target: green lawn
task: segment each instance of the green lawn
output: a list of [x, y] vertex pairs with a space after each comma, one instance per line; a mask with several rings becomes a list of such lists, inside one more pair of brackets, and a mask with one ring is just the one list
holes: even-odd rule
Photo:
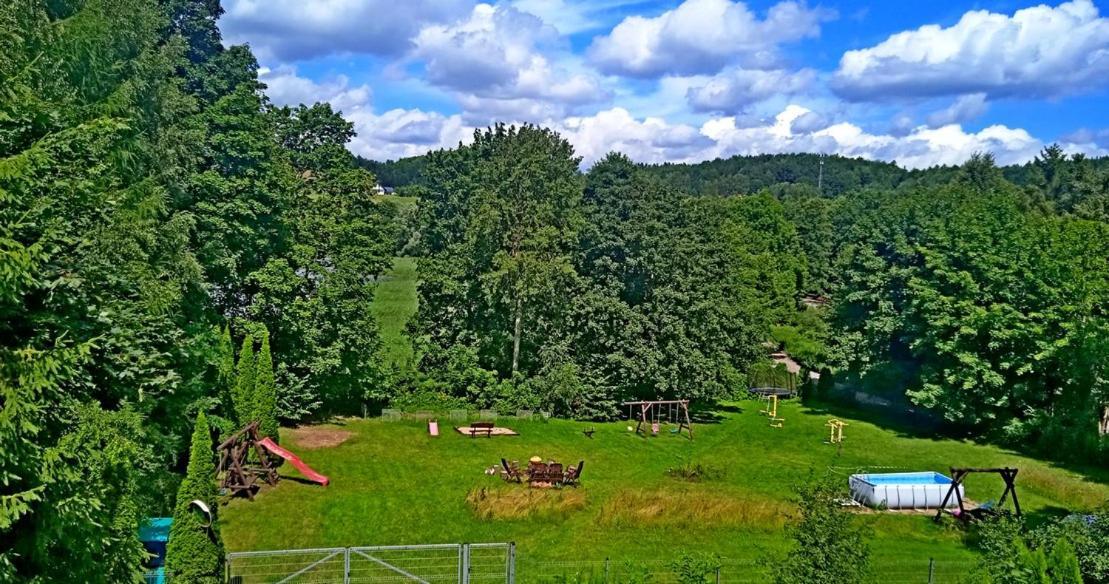
[[[285, 431], [282, 442], [333, 482], [326, 488], [289, 479], [263, 491], [254, 502], [234, 499], [220, 515], [226, 545], [231, 551], [314, 547], [443, 542], [516, 541], [520, 582], [536, 582], [566, 568], [556, 562], [613, 559], [663, 561], [683, 550], [715, 552], [728, 559], [766, 566], [764, 559], [785, 546], [784, 523], [792, 510], [791, 487], [814, 472], [836, 472], [845, 483], [853, 469], [946, 471], [949, 466], [1015, 465], [1021, 469], [1018, 485], [1021, 502], [1029, 516], [1093, 507], [1109, 498], [1106, 476], [1093, 480], [1055, 466], [994, 447], [944, 439], [910, 436], [857, 419], [849, 420], [842, 454], [824, 443], [828, 414], [796, 403], [783, 404], [784, 429], [771, 429], [753, 401], [721, 413], [721, 422], [695, 425], [696, 441], [670, 435], [647, 439], [628, 432], [626, 422], [598, 424], [592, 440], [581, 433], [589, 424], [561, 420], [525, 421], [502, 419], [500, 423], [518, 430], [521, 436], [473, 439], [456, 434], [444, 420], [443, 435], [432, 439], [421, 421], [352, 420], [316, 428], [345, 430], [350, 437], [337, 447], [307, 448], [302, 434]], [[935, 525], [929, 515], [862, 514], [873, 533], [872, 549], [881, 579], [897, 582], [894, 574], [925, 582], [928, 557], [935, 557], [946, 582], [974, 559], [957, 527]], [[587, 461], [581, 486], [577, 489], [531, 490], [482, 473], [502, 457], [523, 461], [534, 455], [570, 462]], [[668, 476], [667, 469], [692, 462], [723, 471], [718, 479], [692, 483]], [[973, 477], [967, 486], [967, 497], [981, 501], [997, 498], [1002, 487], [997, 477]], [[295, 471], [285, 466], [281, 476], [296, 477]]]
[[377, 320], [382, 341], [382, 359], [400, 370], [414, 366], [412, 345], [405, 332], [406, 323], [416, 312], [416, 259], [408, 257], [395, 258], [391, 271], [385, 274], [376, 289], [372, 309]]

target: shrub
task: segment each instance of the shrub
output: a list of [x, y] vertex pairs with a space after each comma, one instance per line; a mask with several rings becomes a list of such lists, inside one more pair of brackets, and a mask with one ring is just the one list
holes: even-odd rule
[[[193, 434], [187, 473], [178, 490], [169, 541], [167, 545], [166, 570], [173, 574], [175, 584], [218, 584], [222, 583], [224, 551], [217, 520], [217, 493], [215, 485], [215, 469], [213, 461], [213, 446], [206, 416], [202, 411], [197, 418]], [[211, 511], [211, 525], [205, 528], [203, 515], [191, 504], [195, 499], [204, 502]]]
[[789, 530], [794, 544], [785, 559], [778, 566], [774, 580], [777, 584], [851, 584], [864, 582], [869, 566], [869, 552], [863, 527], [857, 524], [853, 515], [845, 511], [838, 502], [842, 495], [835, 483], [830, 480], [814, 480], [810, 477], [810, 483], [799, 490], [799, 520]]
[[240, 425], [245, 425], [253, 420], [254, 408], [253, 396], [255, 384], [255, 360], [253, 350], [253, 336], [248, 333], [243, 341], [239, 356], [236, 372], [236, 380], [233, 398], [236, 414]]
[[261, 346], [255, 364], [255, 387], [253, 393], [254, 410], [253, 419], [259, 421], [259, 432], [261, 436], [271, 438], [275, 441], [279, 441], [279, 427], [276, 415], [276, 387], [270, 347], [269, 336], [265, 335], [262, 340]]
[[718, 557], [711, 554], [682, 552], [678, 557], [670, 562], [669, 566], [680, 584], [704, 584], [709, 581], [709, 577], [713, 575], [722, 566]]

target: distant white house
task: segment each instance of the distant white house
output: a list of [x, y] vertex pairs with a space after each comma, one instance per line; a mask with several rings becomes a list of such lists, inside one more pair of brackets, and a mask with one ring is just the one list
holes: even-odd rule
[[378, 195], [390, 195], [394, 193], [394, 189], [391, 187], [384, 187], [379, 184], [375, 184], [372, 190], [373, 194]]

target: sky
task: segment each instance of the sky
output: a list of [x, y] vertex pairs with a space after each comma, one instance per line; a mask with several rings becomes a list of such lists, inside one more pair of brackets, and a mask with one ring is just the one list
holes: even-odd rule
[[615, 150], [639, 162], [691, 162], [731, 156], [789, 152], [816, 152], [896, 162], [907, 169], [960, 163], [976, 152], [992, 152], [1002, 165], [1029, 161], [1046, 144], [1059, 143], [1067, 152], [1109, 156], [1109, 0], [1037, 4], [1026, 1], [909, 1], [555, 0], [504, 0], [491, 4], [460, 0], [226, 0], [220, 24], [226, 44], [249, 43], [259, 60], [268, 98], [280, 105], [328, 101], [356, 126], [350, 150], [369, 159], [394, 159], [469, 142], [475, 129], [495, 123], [533, 123], [554, 128], [573, 144], [585, 166]]

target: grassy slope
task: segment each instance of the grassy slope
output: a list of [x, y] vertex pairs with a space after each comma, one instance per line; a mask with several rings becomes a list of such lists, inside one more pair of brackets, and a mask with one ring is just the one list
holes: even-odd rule
[[[725, 413], [722, 423], [697, 425], [694, 443], [671, 435], [646, 439], [627, 432], [625, 423], [598, 424], [592, 441], [580, 433], [586, 424], [567, 421], [503, 421], [521, 432], [521, 436], [471, 440], [444, 427], [445, 435], [431, 439], [421, 423], [413, 421], [350, 420], [342, 427], [354, 434], [346, 443], [330, 449], [304, 450], [291, 438], [282, 442], [333, 480], [328, 489], [287, 479], [252, 502], [234, 500], [221, 515], [224, 537], [229, 550], [440, 542], [517, 541], [521, 582], [535, 581], [526, 572], [542, 570], [541, 562], [564, 560], [596, 560], [604, 558], [670, 559], [681, 549], [713, 551], [731, 559], [756, 560], [784, 547], [783, 514], [789, 512], [791, 486], [804, 479], [812, 469], [846, 474], [860, 467], [897, 467], [889, 470], [942, 470], [952, 466], [1016, 465], [1021, 469], [1018, 485], [1023, 506], [1032, 514], [1063, 508], [1089, 508], [1109, 498], [1109, 487], [1044, 463], [993, 447], [964, 442], [906, 436], [859, 420], [851, 420], [842, 454], [824, 443], [828, 414], [793, 403], [783, 405], [786, 428], [771, 429], [755, 403], [746, 403], [746, 411]], [[563, 492], [545, 491], [540, 497], [550, 506], [582, 506], [522, 519], [478, 519], [465, 500], [469, 492], [485, 488], [491, 497], [517, 497], [526, 487], [506, 484], [481, 472], [501, 458], [524, 460], [533, 455], [587, 463], [582, 488]], [[953, 565], [971, 559], [958, 530], [933, 524], [929, 515], [865, 514], [876, 536], [872, 546], [878, 566], [896, 566], [910, 559], [926, 564], [928, 556]], [[726, 470], [723, 479], [690, 484], [667, 476], [666, 469], [691, 461]], [[967, 496], [979, 501], [996, 498], [1002, 488], [998, 477], [972, 477]], [[492, 507], [511, 508], [508, 501]], [[282, 475], [296, 474], [286, 466]]]
[[375, 292], [373, 311], [377, 319], [382, 340], [382, 358], [399, 369], [413, 366], [413, 351], [411, 343], [405, 333], [405, 325], [416, 312], [416, 259], [408, 257], [399, 257], [394, 260], [393, 268], [384, 277]]

